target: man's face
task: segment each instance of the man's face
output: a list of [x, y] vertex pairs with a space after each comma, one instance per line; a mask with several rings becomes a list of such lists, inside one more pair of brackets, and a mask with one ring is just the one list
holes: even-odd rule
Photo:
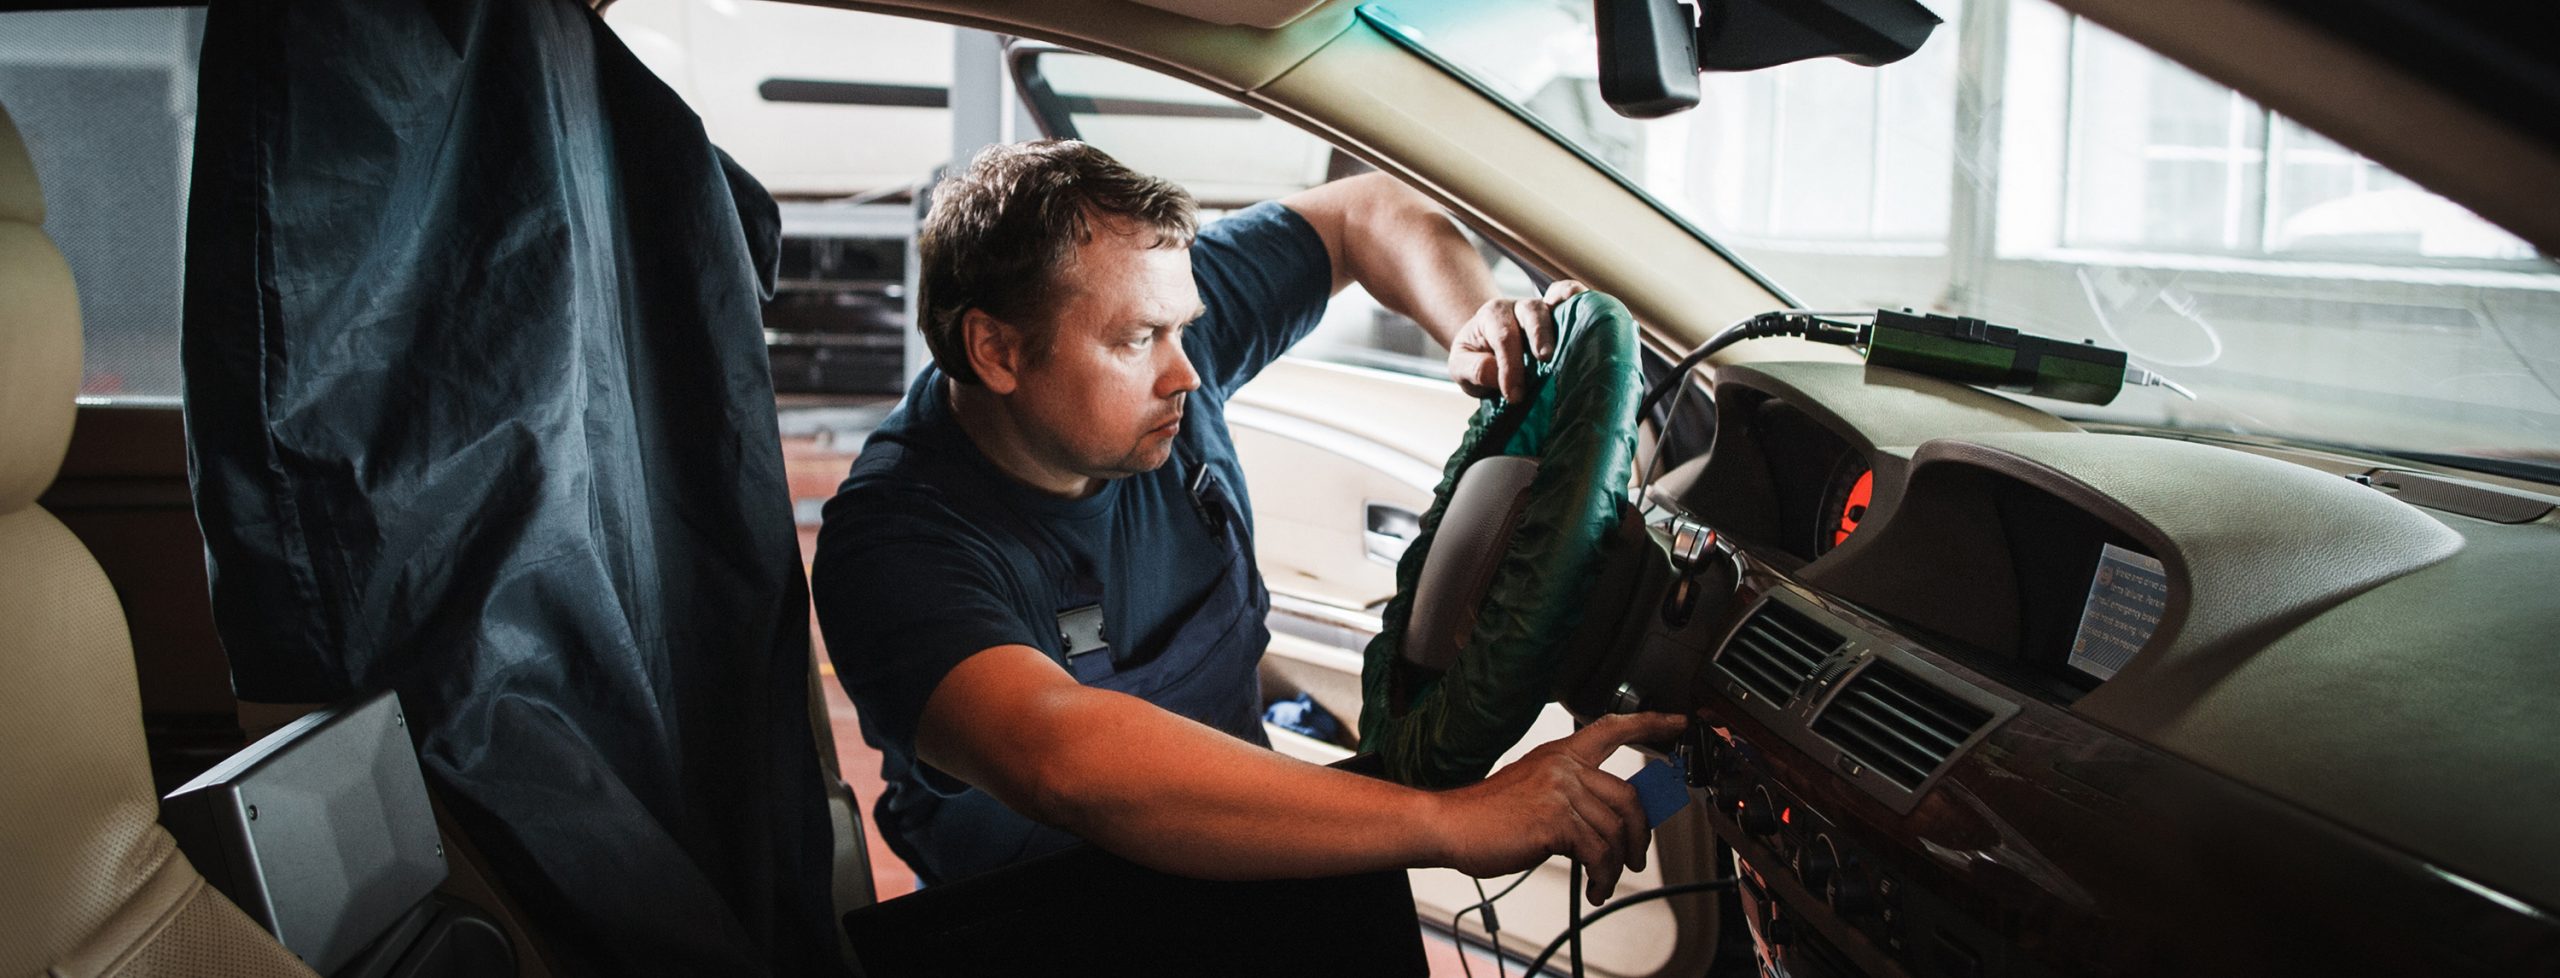
[[1063, 270], [1058, 302], [1050, 312], [1048, 349], [1019, 370], [1019, 385], [1008, 399], [1032, 449], [1046, 464], [1091, 478], [1114, 479], [1154, 469], [1168, 461], [1188, 394], [1200, 384], [1182, 349], [1182, 330], [1205, 310], [1193, 280], [1188, 248], [1148, 248], [1152, 235], [1108, 220], [1094, 223], [1092, 238], [1079, 246], [1074, 264]]

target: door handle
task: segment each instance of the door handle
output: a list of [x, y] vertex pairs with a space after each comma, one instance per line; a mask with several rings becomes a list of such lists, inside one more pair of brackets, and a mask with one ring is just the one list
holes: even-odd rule
[[1370, 559], [1391, 565], [1398, 563], [1419, 532], [1420, 517], [1416, 512], [1394, 505], [1370, 502], [1365, 505], [1364, 531], [1363, 535], [1366, 552]]

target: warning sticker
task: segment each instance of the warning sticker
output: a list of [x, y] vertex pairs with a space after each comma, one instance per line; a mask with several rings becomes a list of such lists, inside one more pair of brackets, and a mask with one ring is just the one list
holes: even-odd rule
[[2111, 678], [2147, 643], [2165, 615], [2168, 590], [2165, 568], [2161, 560], [2110, 544], [2104, 545], [2067, 664], [2100, 680]]

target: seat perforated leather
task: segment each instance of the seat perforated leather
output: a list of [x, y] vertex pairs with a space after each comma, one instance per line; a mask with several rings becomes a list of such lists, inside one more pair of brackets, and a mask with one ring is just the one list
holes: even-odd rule
[[5, 107], [0, 107], [0, 624], [0, 825], [6, 825], [7, 844], [0, 847], [0, 975], [109, 976], [198, 975], [246, 978], [312, 974], [294, 956], [203, 880], [160, 826], [147, 757], [131, 648], [116, 594], [90, 553], [36, 499], [55, 476], [71, 431], [82, 364], [79, 310], [70, 270], [43, 230], [43, 203], [31, 161]]

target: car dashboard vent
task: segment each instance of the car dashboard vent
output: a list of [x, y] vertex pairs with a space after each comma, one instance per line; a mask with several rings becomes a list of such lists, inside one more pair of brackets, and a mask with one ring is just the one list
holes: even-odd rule
[[1792, 701], [1796, 691], [1821, 662], [1839, 650], [1846, 642], [1840, 634], [1820, 625], [1794, 609], [1774, 601], [1766, 604], [1735, 632], [1718, 661], [1734, 680], [1775, 708], [1784, 708]]
[[1881, 659], [1856, 674], [1814, 720], [1811, 730], [1896, 784], [1915, 790], [1970, 737], [1992, 720], [1994, 713], [1958, 698]]

